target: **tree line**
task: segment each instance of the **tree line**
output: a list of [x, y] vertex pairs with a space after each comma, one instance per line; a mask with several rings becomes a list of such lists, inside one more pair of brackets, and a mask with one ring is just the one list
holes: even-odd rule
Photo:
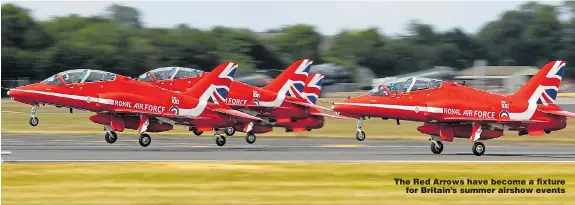
[[[315, 64], [324, 63], [336, 63], [352, 69], [365, 66], [381, 77], [417, 71], [437, 66], [446, 66], [462, 69], [472, 66], [475, 60], [486, 59], [490, 65], [519, 65], [540, 66], [551, 60], [560, 59], [575, 63], [575, 2], [566, 2], [560, 6], [528, 2], [513, 10], [507, 11], [494, 20], [485, 24], [477, 34], [468, 34], [457, 28], [440, 33], [431, 25], [416, 21], [409, 22], [407, 35], [398, 37], [385, 36], [376, 28], [361, 30], [345, 30], [334, 36], [323, 36], [311, 25], [300, 24], [287, 26], [262, 33], [253, 32], [247, 29], [216, 26], [209, 30], [201, 30], [185, 24], [178, 25], [173, 28], [147, 28], [141, 21], [138, 9], [115, 4], [109, 6], [104, 15], [87, 17], [75, 15], [56, 17], [46, 21], [38, 21], [30, 16], [30, 11], [12, 4], [2, 4], [2, 79], [14, 79], [22, 77], [39, 80], [58, 72], [70, 69], [98, 69], [130, 76], [136, 76], [154, 68], [166, 66], [185, 66], [209, 71], [222, 61], [237, 61], [241, 67], [240, 72], [247, 73], [255, 69], [282, 69], [295, 60], [303, 58], [312, 58]], [[575, 76], [575, 72], [568, 68], [566, 75]]]

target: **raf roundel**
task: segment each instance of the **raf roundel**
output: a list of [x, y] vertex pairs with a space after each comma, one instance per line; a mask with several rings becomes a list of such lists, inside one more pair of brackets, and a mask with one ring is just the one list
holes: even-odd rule
[[509, 119], [509, 115], [508, 111], [504, 110], [500, 112], [499, 117], [505, 119]]
[[174, 106], [172, 106], [172, 108], [171, 106], [169, 110], [175, 114], [178, 115], [179, 114], [179, 110], [178, 107]]

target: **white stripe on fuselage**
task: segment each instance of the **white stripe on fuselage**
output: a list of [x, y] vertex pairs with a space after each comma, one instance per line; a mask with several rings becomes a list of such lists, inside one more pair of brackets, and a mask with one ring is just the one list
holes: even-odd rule
[[64, 98], [77, 100], [86, 101], [87, 101], [89, 97], [91, 102], [97, 102], [103, 104], [107, 104], [111, 105], [114, 104], [114, 100], [112, 99], [97, 98], [97, 97], [86, 96], [74, 95], [66, 94], [51, 92], [38, 91], [32, 90], [12, 89], [10, 90], [15, 90], [19, 91], [24, 92], [39, 94]]
[[418, 110], [418, 112], [439, 113], [443, 113], [443, 108], [435, 107], [415, 106], [394, 105], [392, 104], [378, 104], [358, 103], [333, 103], [336, 105], [340, 104], [343, 105], [350, 105], [368, 107], [382, 108], [391, 109], [403, 110], [410, 111], [416, 111], [416, 107]]
[[[15, 89], [10, 89], [25, 92], [39, 94], [64, 98], [83, 101], [88, 101], [88, 98], [90, 98], [90, 102], [97, 102], [101, 104], [114, 105], [114, 99], [97, 98], [97, 97], [86, 96], [66, 94], [52, 92], [48, 92], [31, 90]], [[196, 117], [200, 115], [205, 109], [207, 106], [207, 101], [200, 100], [198, 104], [195, 108], [189, 109], [185, 109], [179, 108], [179, 115]], [[215, 86], [214, 88], [210, 89], [211, 90], [215, 90]]]

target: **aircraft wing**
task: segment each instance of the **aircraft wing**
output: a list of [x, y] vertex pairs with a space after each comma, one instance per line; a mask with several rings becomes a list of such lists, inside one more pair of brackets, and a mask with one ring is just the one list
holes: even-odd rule
[[262, 121], [264, 120], [258, 117], [253, 116], [243, 112], [231, 109], [227, 109], [215, 108], [217, 109], [212, 109], [213, 111], [218, 112], [224, 114], [231, 115], [237, 117], [244, 118], [252, 120], [258, 120]]
[[575, 113], [569, 112], [570, 111], [558, 110], [549, 110], [551, 111], [539, 110], [542, 112], [549, 114], [557, 115], [562, 116], [573, 118], [575, 118]]
[[151, 112], [139, 110], [131, 109], [119, 109], [117, 108], [112, 110], [109, 112], [116, 113], [134, 114], [141, 114], [153, 116], [160, 116], [162, 115], [155, 112]]
[[314, 108], [327, 111], [332, 111], [334, 110], [317, 105], [304, 102], [302, 102], [286, 100], [286, 102], [287, 102], [298, 105], [306, 107]]
[[314, 112], [310, 114], [313, 114], [311, 115], [320, 116], [332, 118], [341, 119], [353, 119], [348, 117], [343, 116], [333, 115], [325, 113], [318, 112]]
[[235, 108], [240, 108], [255, 109], [259, 110], [270, 109], [274, 109], [273, 107], [258, 105], [229, 105], [230, 107]]
[[186, 119], [207, 119], [209, 118], [195, 116], [179, 115], [178, 115], [171, 113], [157, 114], [159, 113], [144, 111], [140, 110], [128, 109], [115, 109], [110, 112], [117, 113], [123, 113], [132, 114], [145, 115], [157, 117], [162, 117]]
[[465, 117], [447, 117], [443, 119], [447, 121], [468, 121], [485, 122], [500, 123], [504, 124], [523, 123], [531, 123], [542, 122], [546, 122], [548, 121], [534, 120], [522, 120], [502, 119], [485, 119], [481, 118]]

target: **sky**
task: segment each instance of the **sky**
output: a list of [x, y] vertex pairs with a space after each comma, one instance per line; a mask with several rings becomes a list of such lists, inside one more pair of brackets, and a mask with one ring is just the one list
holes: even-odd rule
[[[319, 32], [325, 35], [334, 35], [345, 29], [365, 29], [371, 27], [377, 27], [382, 34], [393, 36], [405, 34], [408, 22], [414, 20], [433, 25], [436, 30], [444, 31], [457, 27], [469, 33], [476, 33], [488, 22], [498, 19], [505, 11], [517, 8], [527, 1], [324, 1], [201, 1], [51, 1], [27, 1], [3, 0], [2, 3], [12, 3], [30, 10], [36, 19], [47, 20], [55, 16], [63, 16], [71, 14], [86, 16], [103, 14], [106, 7], [113, 3], [137, 8], [141, 13], [145, 27], [173, 27], [181, 23], [185, 23], [194, 28], [209, 29], [215, 26], [224, 26], [244, 28], [259, 32], [288, 25], [302, 23], [314, 25]], [[562, 1], [544, 1], [543, 3], [555, 5], [560, 5]]]

